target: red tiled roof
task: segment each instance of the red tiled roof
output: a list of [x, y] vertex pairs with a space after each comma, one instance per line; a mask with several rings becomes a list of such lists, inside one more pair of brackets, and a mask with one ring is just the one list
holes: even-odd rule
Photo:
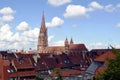
[[[51, 53], [52, 51], [56, 53], [56, 54], [60, 54], [60, 53], [65, 51], [65, 46], [49, 46], [45, 48], [43, 52]], [[85, 45], [83, 44], [70, 44], [69, 46], [69, 50], [76, 50], [87, 51], [87, 49]]]
[[[3, 72], [4, 76], [4, 80], [7, 80], [11, 77], [25, 77], [36, 76], [36, 73], [34, 69], [29, 71], [18, 71], [16, 72], [14, 68], [15, 67], [9, 66], [4, 66], [3, 70], [4, 68]], [[8, 73], [8, 70], [13, 70], [13, 72]]]
[[11, 63], [10, 62], [9, 60], [3, 60], [3, 66], [7, 66]]
[[38, 58], [37, 67], [36, 65], [36, 70], [48, 70], [48, 69], [46, 65], [47, 65], [45, 61], [45, 58]]
[[[61, 71], [60, 74], [62, 77], [67, 77], [72, 75], [76, 75], [80, 74], [80, 71], [76, 70], [70, 70], [66, 71]], [[50, 74], [50, 76], [55, 77], [57, 76], [56, 72], [54, 72]]]
[[15, 55], [17, 55], [20, 59], [21, 57], [26, 58], [30, 58], [35, 54], [25, 54], [19, 53], [15, 53]]
[[14, 66], [18, 69], [23, 69], [34, 68], [34, 67], [31, 61], [30, 62], [30, 58], [23, 58], [23, 62], [21, 62], [17, 59], [13, 59], [13, 62]]
[[83, 62], [84, 60], [82, 52], [81, 54], [75, 53], [71, 54], [68, 55], [71, 60], [73, 64], [80, 64], [82, 60]]
[[85, 50], [86, 52], [87, 49], [84, 44], [71, 44], [69, 47], [70, 50]]
[[16, 72], [10, 74], [10, 77], [15, 77], [19, 76], [19, 77], [32, 76], [36, 76], [36, 74], [35, 70], [31, 70], [33, 71], [28, 71]]
[[94, 76], [97, 77], [105, 71], [107, 69], [104, 67], [99, 67], [96, 71]]
[[6, 71], [11, 68], [8, 66], [3, 66], [3, 80], [9, 80], [9, 73]]
[[[95, 59], [95, 61], [97, 61], [104, 62], [107, 66], [108, 64], [107, 58], [114, 59], [115, 59], [116, 56], [111, 52], [113, 51], [108, 51], [106, 52]], [[96, 70], [95, 75], [95, 77], [99, 76], [100, 74], [104, 72], [107, 67], [100, 67]]]
[[59, 61], [59, 63], [55, 66], [61, 68], [62, 68], [67, 66], [64, 61], [60, 55], [57, 55], [56, 57]]
[[95, 61], [102, 61], [102, 62], [106, 61], [106, 58], [115, 59], [115, 55], [111, 52], [113, 51], [109, 51], [101, 55], [96, 58], [95, 57]]
[[65, 50], [65, 47], [63, 46], [48, 46], [50, 47], [46, 47], [45, 50], [50, 51], [61, 51]]
[[[63, 59], [59, 56], [61, 55], [57, 55], [53, 57], [47, 57], [43, 58], [45, 57], [38, 58], [38, 62], [36, 68], [38, 70], [46, 70], [57, 67], [61, 68], [66, 66]], [[56, 57], [58, 59], [59, 63], [56, 62]]]

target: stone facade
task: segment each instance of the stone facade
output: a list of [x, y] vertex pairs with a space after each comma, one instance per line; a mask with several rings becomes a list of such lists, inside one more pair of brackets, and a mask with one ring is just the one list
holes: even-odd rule
[[61, 54], [63, 52], [67, 53], [78, 52], [83, 52], [87, 51], [87, 49], [84, 44], [74, 44], [74, 42], [72, 38], [71, 37], [70, 43], [66, 37], [66, 39], [64, 43], [64, 46], [48, 46], [48, 37], [47, 28], [45, 24], [45, 21], [44, 14], [43, 12], [42, 18], [40, 30], [39, 34], [38, 41], [37, 51], [40, 53], [50, 53]]

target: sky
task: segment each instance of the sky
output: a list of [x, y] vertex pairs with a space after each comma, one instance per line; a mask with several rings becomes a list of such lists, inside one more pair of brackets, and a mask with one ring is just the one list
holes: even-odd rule
[[81, 44], [85, 44], [86, 46], [89, 50], [97, 48], [98, 49], [108, 48], [111, 45], [116, 48], [120, 48], [120, 37], [119, 39], [120, 31], [120, 0], [0, 0], [0, 50], [4, 50], [13, 49], [21, 50], [23, 49], [27, 50], [31, 48], [36, 51], [37, 46], [39, 31], [41, 23], [42, 12], [43, 13], [44, 12], [45, 17], [46, 25], [48, 28], [48, 41], [50, 46], [54, 46], [63, 45], [66, 38], [66, 36], [70, 42], [71, 37], [73, 39], [74, 43]]

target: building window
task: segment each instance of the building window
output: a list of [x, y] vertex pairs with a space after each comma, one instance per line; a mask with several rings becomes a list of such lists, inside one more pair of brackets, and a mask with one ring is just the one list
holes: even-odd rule
[[11, 80], [17, 80], [17, 78], [13, 77], [11, 78], [9, 79]]
[[81, 67], [83, 67], [81, 63], [80, 66]]
[[87, 62], [89, 61], [85, 60], [86, 63], [89, 63]]
[[8, 73], [12, 73], [15, 72], [11, 69], [8, 69], [7, 71]]
[[36, 62], [35, 64], [34, 62], [34, 66], [37, 66]]
[[12, 78], [10, 78], [10, 80], [15, 80]]
[[10, 73], [10, 70], [7, 70], [8, 73]]
[[83, 60], [80, 61], [83, 62]]
[[63, 61], [66, 63], [70, 63], [70, 61], [68, 60]]
[[57, 57], [56, 59], [56, 63], [59, 64], [59, 61]]

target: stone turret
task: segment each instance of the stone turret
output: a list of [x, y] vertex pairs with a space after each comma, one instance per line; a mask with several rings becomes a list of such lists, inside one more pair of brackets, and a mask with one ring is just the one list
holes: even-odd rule
[[70, 45], [73, 44], [74, 44], [73, 39], [71, 37]]
[[68, 52], [69, 48], [69, 43], [67, 37], [64, 44], [65, 44], [65, 52]]

